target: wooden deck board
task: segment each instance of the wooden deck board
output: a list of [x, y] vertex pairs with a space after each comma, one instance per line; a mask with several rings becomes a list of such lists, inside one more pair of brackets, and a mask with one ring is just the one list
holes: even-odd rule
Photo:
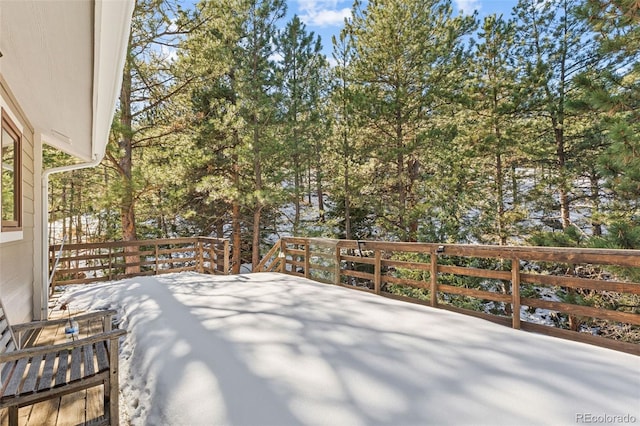
[[56, 426], [58, 418], [58, 414], [60, 403], [60, 398], [57, 398], [45, 401], [35, 404], [31, 407], [25, 407], [20, 410], [31, 408], [32, 409], [26, 423], [25, 424], [31, 425]]
[[86, 420], [85, 416], [86, 396], [86, 392], [80, 392], [61, 396], [60, 403], [57, 426], [73, 426], [84, 423]]
[[86, 420], [87, 422], [98, 418], [104, 415], [103, 402], [103, 386], [97, 386], [87, 390], [86, 405]]

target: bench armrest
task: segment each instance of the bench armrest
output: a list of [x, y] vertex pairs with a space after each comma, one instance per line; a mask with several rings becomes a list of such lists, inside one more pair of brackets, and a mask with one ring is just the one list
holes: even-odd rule
[[98, 334], [85, 338], [70, 342], [52, 345], [42, 346], [16, 350], [0, 354], [0, 364], [23, 358], [27, 358], [47, 354], [53, 352], [59, 352], [65, 350], [71, 350], [78, 347], [103, 341], [108, 341], [116, 339], [127, 334], [127, 331], [118, 329]]
[[[30, 330], [43, 328], [49, 326], [61, 325], [68, 322], [70, 318], [60, 318], [52, 320], [35, 321], [13, 325], [11, 327], [14, 333], [18, 333]], [[70, 319], [77, 321], [82, 321], [103, 318], [109, 318], [118, 312], [115, 310], [103, 310], [74, 316]]]

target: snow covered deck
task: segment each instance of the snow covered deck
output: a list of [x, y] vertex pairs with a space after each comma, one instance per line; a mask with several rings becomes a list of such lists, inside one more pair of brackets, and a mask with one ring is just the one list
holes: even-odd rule
[[129, 424], [178, 425], [296, 425], [300, 424], [327, 425], [483, 425], [581, 424], [602, 420], [606, 423], [640, 422], [640, 357], [615, 351], [516, 330], [466, 316], [277, 273], [218, 276], [182, 273], [67, 288], [59, 300], [68, 302], [73, 311], [112, 308], [120, 310], [120, 326], [130, 331], [121, 347], [121, 420]]

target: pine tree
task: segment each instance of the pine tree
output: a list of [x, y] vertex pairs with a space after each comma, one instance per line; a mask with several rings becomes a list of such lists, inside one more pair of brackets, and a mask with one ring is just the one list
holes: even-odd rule
[[240, 68], [244, 75], [244, 83], [241, 87], [241, 96], [245, 100], [243, 110], [248, 127], [254, 175], [251, 201], [253, 205], [252, 264], [257, 265], [260, 260], [261, 232], [261, 217], [262, 211], [269, 199], [267, 187], [264, 182], [263, 155], [273, 151], [268, 147], [275, 143], [270, 127], [274, 125], [276, 118], [276, 103], [274, 95], [276, 80], [275, 62], [270, 58], [275, 54], [276, 30], [277, 21], [283, 18], [286, 11], [286, 6], [284, 0], [270, 0], [272, 1], [250, 2], [249, 14], [246, 24], [245, 57], [248, 61]]
[[[259, 261], [261, 216], [273, 189], [265, 179], [265, 157], [274, 151], [275, 138], [272, 127], [276, 117], [274, 96], [275, 70], [273, 62], [276, 22], [284, 16], [285, 6], [283, 1], [246, 1], [241, 2], [199, 3], [201, 13], [210, 17], [204, 25], [185, 42], [184, 68], [198, 77], [199, 82], [193, 93], [193, 102], [196, 118], [194, 123], [197, 127], [197, 146], [200, 158], [193, 174], [195, 196], [203, 200], [199, 207], [212, 207], [217, 211], [206, 215], [216, 217], [216, 233], [221, 237], [230, 210], [232, 245], [232, 271], [239, 274], [242, 258], [243, 234], [250, 228], [252, 235], [252, 262]], [[251, 219], [246, 218], [249, 211]]]
[[332, 186], [336, 188], [332, 192], [339, 204], [335, 210], [334, 215], [343, 219], [343, 222], [338, 224], [338, 228], [344, 231], [343, 236], [347, 239], [354, 239], [352, 207], [354, 198], [359, 191], [354, 183], [354, 177], [357, 161], [361, 154], [357, 142], [354, 108], [355, 99], [353, 79], [350, 66], [354, 56], [353, 40], [349, 32], [343, 29], [338, 36], [332, 38], [333, 50], [333, 58], [336, 63], [332, 70], [333, 84], [331, 88], [330, 109], [333, 120], [333, 145], [328, 154], [335, 153], [335, 157], [330, 163], [335, 165], [334, 182]]
[[617, 0], [611, 1], [589, 0], [580, 11], [581, 15], [597, 35], [600, 44], [599, 53], [602, 58], [598, 70], [582, 73], [578, 81], [579, 85], [583, 90], [584, 97], [575, 103], [578, 109], [602, 116], [601, 125], [604, 129], [603, 134], [608, 142], [608, 147], [599, 157], [597, 170], [605, 177], [608, 188], [616, 198], [609, 208], [607, 222], [609, 232], [605, 242], [615, 247], [628, 248], [640, 248], [640, 96], [640, 19], [638, 2], [631, 0]]
[[[118, 107], [112, 128], [110, 143], [107, 150], [107, 158], [119, 178], [117, 188], [123, 241], [137, 240], [136, 203], [141, 193], [146, 191], [144, 178], [134, 164], [134, 150], [147, 146], [176, 130], [173, 128], [164, 126], [166, 116], [163, 109], [170, 98], [189, 84], [187, 80], [174, 85], [174, 77], [170, 70], [170, 50], [162, 49], [175, 47], [180, 36], [187, 33], [196, 22], [191, 21], [183, 11], [171, 0], [138, 0], [135, 7], [123, 74], [123, 78]], [[139, 266], [129, 266], [126, 273], [139, 273]], [[134, 264], [138, 263], [135, 256], [129, 256], [126, 262]], [[128, 247], [124, 250], [136, 251], [135, 247]]]
[[570, 165], [572, 159], [580, 155], [571, 142], [579, 140], [576, 129], [571, 126], [579, 118], [566, 107], [572, 99], [576, 75], [594, 65], [597, 60], [594, 41], [586, 36], [588, 29], [576, 15], [579, 0], [551, 0], [542, 2], [535, 0], [520, 0], [515, 9], [517, 16], [517, 38], [521, 44], [517, 53], [522, 67], [525, 73], [523, 82], [528, 100], [526, 115], [531, 124], [532, 138], [530, 145], [536, 152], [537, 160], [549, 169], [549, 178], [543, 181], [547, 188], [541, 190], [541, 200], [549, 202], [548, 189], [555, 195], [550, 208], [558, 213], [557, 219], [564, 230], [572, 225], [571, 216], [572, 189], [576, 176]]
[[519, 158], [518, 147], [517, 116], [519, 99], [517, 79], [518, 69], [512, 60], [512, 54], [515, 44], [515, 34], [513, 22], [507, 22], [500, 16], [492, 15], [485, 18], [478, 34], [479, 40], [475, 50], [470, 71], [469, 85], [470, 95], [468, 120], [465, 126], [473, 145], [473, 152], [477, 159], [476, 166], [486, 165], [489, 169], [484, 175], [494, 177], [489, 182], [490, 188], [478, 188], [481, 193], [488, 193], [492, 194], [486, 201], [490, 208], [488, 212], [483, 209], [483, 214], [491, 218], [487, 224], [490, 242], [496, 241], [502, 245], [507, 244], [508, 238], [516, 233], [515, 222], [519, 217], [517, 199], [512, 195], [510, 199], [506, 190], [506, 171], [516, 167]]
[[[283, 147], [289, 154], [289, 169], [292, 173], [293, 187], [292, 199], [294, 206], [293, 235], [300, 235], [301, 201], [303, 200], [305, 175], [310, 176], [312, 164], [317, 165], [319, 134], [320, 85], [322, 81], [322, 70], [325, 65], [325, 59], [321, 52], [321, 40], [312, 32], [308, 32], [304, 24], [297, 15], [292, 18], [278, 37], [278, 43], [282, 57], [280, 68], [280, 111], [282, 118], [285, 143]], [[316, 184], [321, 185], [321, 175], [317, 166], [315, 172]], [[309, 189], [312, 184], [311, 179], [307, 178]]]
[[416, 241], [418, 236], [419, 218], [422, 214], [421, 202], [426, 195], [421, 187], [426, 166], [430, 161], [425, 155], [433, 146], [432, 135], [438, 126], [437, 117], [455, 97], [464, 55], [462, 40], [474, 27], [475, 22], [472, 17], [453, 17], [450, 1], [420, 0], [371, 0], [365, 9], [359, 1], [354, 4], [352, 21], [346, 27], [353, 37], [356, 54], [352, 63], [354, 78], [361, 87], [362, 99], [357, 104], [357, 113], [365, 123], [370, 152], [374, 163], [373, 178], [379, 190], [374, 208], [381, 221], [380, 225], [392, 235], [403, 240]]

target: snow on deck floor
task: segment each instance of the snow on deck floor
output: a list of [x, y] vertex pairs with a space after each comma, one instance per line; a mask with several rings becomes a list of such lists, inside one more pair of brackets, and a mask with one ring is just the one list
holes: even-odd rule
[[402, 425], [570, 425], [603, 420], [606, 424], [625, 423], [625, 419], [640, 422], [640, 358], [628, 354], [516, 330], [474, 318], [281, 274], [269, 273], [228, 276], [217, 276], [183, 273], [67, 288], [60, 301], [68, 301], [72, 310], [112, 308], [120, 310], [120, 326], [130, 331], [121, 347], [121, 408], [123, 421], [136, 425]]

